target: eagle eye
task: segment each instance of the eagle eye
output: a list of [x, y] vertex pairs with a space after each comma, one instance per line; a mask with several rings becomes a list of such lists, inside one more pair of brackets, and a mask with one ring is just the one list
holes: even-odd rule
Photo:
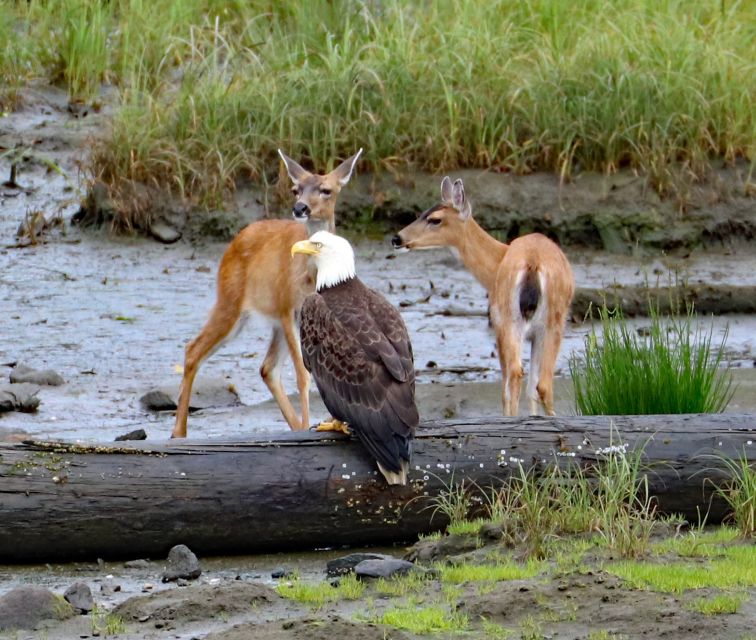
[[321, 242], [315, 242], [315, 246], [317, 249], [321, 249], [323, 245]]

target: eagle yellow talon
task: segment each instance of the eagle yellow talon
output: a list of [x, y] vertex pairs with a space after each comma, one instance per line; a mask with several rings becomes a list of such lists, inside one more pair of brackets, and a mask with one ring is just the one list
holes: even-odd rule
[[331, 419], [333, 420], [321, 422], [316, 428], [315, 431], [322, 431], [341, 432], [345, 434], [350, 435], [348, 424], [335, 419]]

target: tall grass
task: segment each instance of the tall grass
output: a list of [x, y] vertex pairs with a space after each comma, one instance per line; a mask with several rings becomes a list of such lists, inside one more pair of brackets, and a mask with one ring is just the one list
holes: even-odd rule
[[627, 324], [619, 311], [611, 311], [605, 306], [599, 310], [601, 339], [594, 330], [585, 338], [585, 355], [572, 357], [569, 365], [574, 387], [577, 413], [586, 415], [715, 413], [724, 411], [732, 396], [732, 378], [729, 370], [722, 370], [726, 333], [718, 345], [713, 342], [713, 327], [706, 331], [698, 324], [696, 316], [690, 311], [686, 314], [663, 317], [652, 307], [650, 311], [651, 326], [647, 335], [640, 335]]
[[756, 77], [756, 10], [751, 2], [625, 0], [566, 2], [559, 0], [490, 1], [452, 0], [442, 3], [414, 3], [403, 0], [283, 2], [199, 0], [113, 0], [108, 3], [30, 0], [5, 9], [15, 14], [32, 45], [38, 74], [60, 71], [71, 93], [91, 94], [103, 78], [122, 87], [125, 107], [115, 118], [112, 135], [94, 154], [91, 170], [113, 184], [121, 180], [153, 181], [202, 198], [219, 198], [241, 174], [258, 175], [275, 160], [275, 147], [284, 146], [297, 157], [308, 156], [320, 167], [365, 146], [364, 161], [374, 168], [401, 167], [408, 163], [431, 170], [478, 167], [517, 171], [552, 170], [566, 178], [579, 169], [612, 171], [627, 165], [646, 172], [661, 191], [670, 186], [675, 166], [701, 176], [714, 158], [754, 158], [756, 123], [752, 106]]

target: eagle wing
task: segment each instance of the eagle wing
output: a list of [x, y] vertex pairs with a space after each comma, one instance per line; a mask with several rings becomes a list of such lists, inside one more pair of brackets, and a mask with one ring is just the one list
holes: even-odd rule
[[306, 367], [312, 373], [327, 409], [336, 418], [349, 424], [372, 455], [390, 471], [399, 471], [401, 459], [409, 460], [409, 443], [419, 419], [414, 399], [414, 369], [410, 342], [401, 316], [389, 303], [363, 286], [359, 300], [326, 300], [319, 293], [308, 296], [302, 307], [300, 329], [303, 359]]

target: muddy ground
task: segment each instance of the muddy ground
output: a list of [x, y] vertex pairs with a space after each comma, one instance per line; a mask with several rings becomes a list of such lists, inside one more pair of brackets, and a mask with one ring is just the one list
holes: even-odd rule
[[[57, 370], [67, 381], [62, 387], [40, 388], [40, 409], [34, 414], [0, 414], [0, 433], [25, 432], [36, 437], [103, 441], [142, 426], [151, 440], [169, 437], [173, 415], [146, 410], [138, 399], [153, 387], [177, 388], [185, 343], [198, 332], [213, 302], [215, 269], [226, 243], [200, 237], [191, 218], [181, 241], [169, 247], [141, 237], [113, 237], [105, 231], [83, 231], [69, 224], [87, 190], [76, 169], [89, 140], [107, 125], [108, 109], [79, 118], [68, 112], [64, 94], [46, 89], [28, 93], [22, 111], [0, 117], [0, 154], [20, 144], [27, 148], [16, 175], [17, 185], [0, 185], [0, 315], [3, 325], [0, 353], [0, 376], [6, 381], [12, 362]], [[579, 287], [638, 286], [680, 278], [714, 287], [756, 287], [756, 244], [752, 241], [756, 212], [741, 168], [720, 171], [708, 207], [689, 205], [686, 219], [670, 202], [660, 203], [630, 176], [614, 186], [590, 175], [560, 188], [551, 176], [503, 177], [497, 191], [485, 191], [493, 176], [465, 174], [471, 198], [480, 204], [482, 221], [505, 234], [539, 227], [570, 242], [565, 249], [574, 266]], [[359, 276], [401, 307], [415, 347], [420, 409], [425, 418], [499, 414], [499, 375], [483, 290], [445, 251], [393, 256], [385, 234], [426, 203], [436, 202], [430, 178], [399, 184], [393, 196], [386, 187], [371, 212], [388, 221], [384, 227], [358, 225], [368, 206], [361, 195], [370, 179], [362, 177], [344, 190], [344, 215], [351, 215], [350, 236], [356, 245]], [[412, 634], [368, 626], [357, 615], [372, 607], [379, 612], [389, 601], [373, 594], [367, 602], [330, 605], [319, 611], [281, 599], [271, 588], [270, 570], [281, 564], [296, 565], [307, 579], [320, 580], [328, 554], [204, 560], [203, 589], [190, 601], [196, 587], [159, 586], [160, 561], [142, 570], [125, 570], [120, 564], [0, 568], [0, 594], [18, 583], [46, 584], [61, 592], [78, 574], [93, 585], [97, 601], [107, 610], [153, 583], [145, 601], [132, 604], [146, 622], [130, 622], [125, 638], [199, 638], [218, 630], [223, 638], [318, 638], [340, 634], [348, 638], [407, 638]], [[563, 591], [556, 580], [500, 584], [494, 593], [479, 594], [470, 585], [458, 601], [473, 619], [485, 614], [509, 628], [520, 629], [523, 615], [543, 597], [562, 609], [575, 599], [578, 617], [549, 625], [547, 637], [584, 638], [590, 630], [605, 629], [631, 637], [746, 638], [755, 615], [753, 597], [737, 616], [710, 619], [684, 610], [679, 598], [623, 589], [596, 569], [593, 574], [567, 576]], [[286, 426], [257, 374], [268, 339], [268, 327], [252, 321], [236, 339], [222, 347], [200, 370], [197, 405], [206, 407], [189, 418], [190, 435], [204, 436], [286, 431]], [[756, 315], [732, 314], [711, 319], [716, 340], [728, 329], [727, 347], [739, 384], [731, 410], [756, 412]], [[579, 353], [590, 323], [570, 322], [560, 356], [557, 386], [558, 412], [572, 413], [569, 382], [564, 376], [570, 354]], [[254, 191], [242, 189], [237, 195], [237, 210], [219, 215], [217, 227], [233, 230], [245, 221], [267, 215]], [[651, 226], [616, 230], [611, 214], [600, 234], [595, 223], [599, 212], [631, 214], [638, 209], [639, 192], [655, 212]], [[16, 637], [65, 638], [92, 635], [92, 621], [83, 616], [66, 625]], [[49, 226], [32, 245], [27, 234], [17, 238], [17, 229], [25, 221], [37, 224], [42, 213]], [[97, 596], [98, 583], [112, 573], [126, 586], [112, 597]], [[580, 241], [580, 209], [591, 209], [593, 232]], [[543, 224], [512, 219], [514, 209], [526, 212], [530, 201]], [[493, 203], [506, 200], [505, 217], [495, 218]], [[440, 588], [432, 583], [420, 598], [431, 601]], [[9, 163], [0, 159], [0, 181], [10, 177]], [[295, 389], [291, 368], [284, 373], [287, 389]], [[678, 248], [674, 256], [649, 249], [653, 247]], [[313, 419], [325, 411], [313, 396]], [[597, 252], [596, 246], [612, 247], [621, 253]], [[402, 207], [408, 192], [421, 195]], [[233, 624], [257, 625], [231, 632]], [[560, 219], [562, 227], [545, 227]]]

